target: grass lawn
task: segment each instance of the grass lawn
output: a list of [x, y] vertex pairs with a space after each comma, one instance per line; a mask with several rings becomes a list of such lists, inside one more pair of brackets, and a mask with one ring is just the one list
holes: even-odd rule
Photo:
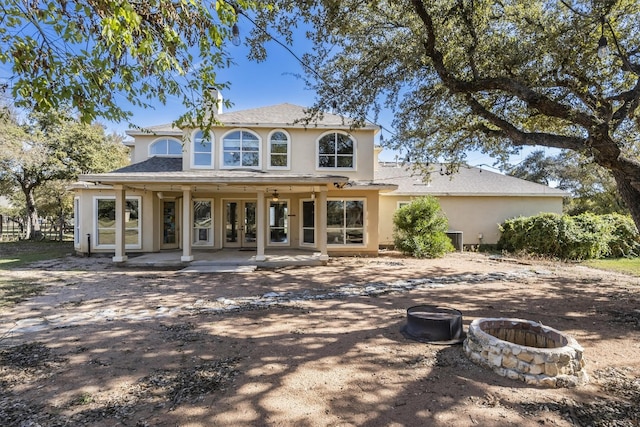
[[67, 241], [63, 242], [49, 241], [13, 241], [9, 242], [0, 242], [0, 309], [6, 308], [18, 303], [23, 300], [32, 296], [37, 295], [45, 288], [42, 284], [12, 279], [2, 276], [1, 271], [22, 267], [32, 262], [57, 258], [73, 253], [73, 242]]
[[0, 242], [0, 270], [5, 270], [22, 266], [32, 262], [62, 257], [74, 253], [73, 242], [69, 241], [60, 242], [56, 241], [32, 241], [24, 240], [22, 241]]
[[622, 273], [640, 277], [640, 258], [621, 258], [619, 259], [607, 259], [591, 260], [583, 262], [582, 264], [594, 268]]

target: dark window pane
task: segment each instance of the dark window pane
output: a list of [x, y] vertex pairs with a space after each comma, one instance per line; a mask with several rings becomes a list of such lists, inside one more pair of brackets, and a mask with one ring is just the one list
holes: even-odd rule
[[274, 154], [275, 155], [271, 155], [271, 166], [276, 167], [286, 167], [287, 165], [287, 157], [286, 155]]
[[311, 243], [311, 244], [315, 243], [314, 238], [314, 229], [303, 229], [303, 242], [306, 243]]
[[344, 244], [344, 238], [342, 229], [338, 229], [340, 230], [327, 230], [327, 243], [330, 244]]
[[346, 223], [348, 227], [363, 227], [363, 201], [346, 201]]
[[259, 157], [258, 153], [250, 152], [245, 152], [242, 157], [242, 166], [258, 166]]
[[350, 168], [354, 167], [353, 166], [353, 157], [349, 156], [338, 156], [337, 159], [337, 167]]
[[341, 134], [337, 134], [337, 153], [340, 154], [353, 154], [353, 141], [346, 135]]
[[286, 154], [287, 152], [287, 144], [281, 144], [277, 143], [279, 144], [272, 144], [271, 147], [271, 153], [276, 154]]
[[320, 139], [318, 149], [320, 154], [335, 154], [335, 134], [327, 135]]
[[315, 226], [315, 207], [313, 201], [304, 201], [303, 204], [303, 227], [307, 228], [311, 228]]
[[287, 141], [288, 139], [287, 135], [283, 132], [276, 132], [272, 134], [271, 139], [274, 141]]
[[327, 226], [336, 228], [337, 227], [344, 227], [344, 218], [343, 201], [327, 201]]
[[335, 167], [335, 157], [331, 156], [326, 156], [322, 155], [320, 156], [319, 157], [319, 167]]

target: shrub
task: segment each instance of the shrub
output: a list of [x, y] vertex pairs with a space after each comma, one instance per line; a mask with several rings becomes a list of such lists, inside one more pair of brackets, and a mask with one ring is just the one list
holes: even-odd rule
[[447, 253], [455, 250], [446, 232], [448, 228], [448, 221], [442, 212], [439, 203], [435, 197], [428, 196], [417, 199], [397, 210], [393, 216], [394, 227], [394, 242], [397, 249], [404, 253], [420, 258], [431, 258], [440, 257]]
[[575, 216], [552, 214], [547, 213], [535, 216], [515, 218], [507, 221], [500, 226], [501, 235], [497, 248], [512, 252], [523, 251], [534, 254], [564, 259], [581, 260], [607, 257], [636, 256], [640, 251], [640, 238], [633, 222], [630, 217], [617, 214], [597, 215], [586, 213]]
[[609, 257], [615, 258], [628, 257], [636, 257], [640, 256], [640, 235], [632, 219], [629, 215], [623, 215], [615, 213], [611, 214], [602, 215], [602, 219], [611, 224], [611, 237], [608, 244], [609, 248]]

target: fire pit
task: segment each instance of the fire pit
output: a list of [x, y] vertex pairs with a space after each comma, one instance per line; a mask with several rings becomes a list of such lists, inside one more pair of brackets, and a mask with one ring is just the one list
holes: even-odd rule
[[464, 339], [462, 327], [462, 313], [457, 310], [427, 305], [419, 305], [407, 308], [407, 325], [402, 329], [406, 337], [417, 341], [435, 344], [456, 344], [462, 342]]
[[491, 369], [502, 376], [523, 381], [529, 384], [551, 387], [574, 387], [588, 382], [588, 376], [584, 368], [583, 349], [575, 339], [559, 331], [536, 322], [519, 319], [499, 318], [476, 319], [470, 324], [467, 338], [464, 343], [464, 351], [473, 362]]

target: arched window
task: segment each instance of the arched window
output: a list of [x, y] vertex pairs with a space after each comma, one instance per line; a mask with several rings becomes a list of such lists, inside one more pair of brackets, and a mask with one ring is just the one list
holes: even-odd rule
[[182, 144], [178, 140], [166, 138], [156, 140], [152, 143], [149, 149], [149, 153], [150, 157], [157, 156], [165, 156], [178, 157], [182, 156]]
[[251, 168], [260, 167], [261, 149], [261, 142], [259, 137], [255, 134], [247, 130], [237, 130], [227, 133], [223, 138], [222, 144], [223, 158], [223, 167], [228, 168]]
[[290, 167], [289, 163], [290, 155], [290, 139], [287, 132], [278, 130], [271, 133], [269, 137], [268, 153], [269, 165], [269, 169], [289, 169]]
[[194, 133], [192, 140], [192, 166], [195, 168], [211, 168], [213, 165], [213, 141], [212, 134], [207, 138], [204, 137], [204, 132], [198, 131]]
[[317, 143], [317, 168], [338, 168], [355, 169], [355, 142], [348, 134], [339, 132], [332, 132], [326, 134], [319, 139]]

